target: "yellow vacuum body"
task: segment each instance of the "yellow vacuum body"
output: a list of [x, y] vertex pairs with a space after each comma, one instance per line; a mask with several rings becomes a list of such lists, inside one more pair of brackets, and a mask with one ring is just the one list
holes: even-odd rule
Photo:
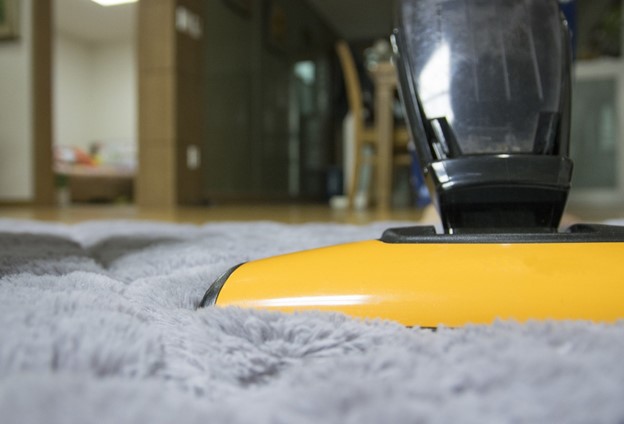
[[497, 319], [572, 319], [611, 322], [624, 317], [624, 227], [577, 225], [564, 232], [557, 231], [568, 195], [573, 167], [569, 155], [571, 56], [568, 30], [556, 0], [398, 0], [397, 25], [393, 37], [400, 90], [410, 131], [424, 177], [440, 214], [444, 232], [438, 235], [431, 226], [387, 230], [381, 239], [320, 249], [251, 262], [231, 269], [208, 289], [201, 305], [253, 307], [285, 311], [312, 310], [340, 311], [357, 317], [391, 319], [410, 326], [458, 326], [470, 323], [490, 323]]
[[469, 323], [490, 323], [497, 319], [528, 320], [570, 319], [612, 322], [624, 317], [624, 269], [619, 262], [624, 256], [624, 231], [603, 226], [580, 226], [558, 235], [507, 235], [505, 244], [500, 242], [500, 236], [445, 236], [431, 235], [432, 228], [420, 227], [387, 230], [381, 239], [327, 247], [245, 263], [229, 271], [209, 289], [201, 305], [248, 307], [289, 312], [307, 310], [335, 311], [366, 319], [391, 319], [408, 326], [436, 327], [440, 325], [459, 326]]

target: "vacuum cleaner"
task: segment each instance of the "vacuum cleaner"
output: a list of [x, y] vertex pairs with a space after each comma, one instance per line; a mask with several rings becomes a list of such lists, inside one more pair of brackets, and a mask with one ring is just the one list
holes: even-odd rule
[[395, 320], [407, 326], [431, 327], [486, 323], [496, 320], [587, 320], [612, 323], [624, 316], [624, 227], [582, 224], [558, 230], [569, 191], [573, 165], [569, 157], [571, 85], [571, 59], [569, 32], [555, 0], [399, 0], [393, 41], [400, 89], [412, 138], [415, 143], [421, 167], [442, 221], [443, 233], [427, 226], [387, 229], [379, 239], [321, 248], [245, 263], [231, 268], [208, 288], [200, 306], [235, 306], [287, 311], [314, 310], [338, 311], [360, 318]]

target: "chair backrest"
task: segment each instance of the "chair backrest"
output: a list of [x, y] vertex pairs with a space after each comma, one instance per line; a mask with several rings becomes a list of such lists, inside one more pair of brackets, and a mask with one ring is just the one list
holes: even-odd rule
[[344, 78], [347, 93], [349, 109], [354, 117], [355, 124], [358, 129], [362, 127], [364, 122], [364, 110], [362, 89], [354, 58], [351, 49], [346, 41], [341, 40], [336, 43], [335, 48], [340, 62]]

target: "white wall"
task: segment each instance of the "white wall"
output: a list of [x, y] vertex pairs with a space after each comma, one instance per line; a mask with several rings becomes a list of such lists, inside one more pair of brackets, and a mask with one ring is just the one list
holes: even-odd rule
[[33, 143], [32, 120], [33, 116], [32, 87], [32, 77], [31, 0], [22, 0], [20, 14], [21, 23], [19, 40], [13, 41], [0, 41], [0, 201], [31, 201], [34, 195], [33, 180]]
[[88, 149], [90, 121], [92, 107], [91, 92], [92, 79], [91, 64], [91, 49], [89, 45], [78, 40], [58, 34], [54, 41], [53, 82], [53, 115], [54, 143], [61, 145], [69, 145]]
[[134, 43], [130, 42], [101, 44], [96, 47], [93, 58], [93, 89], [92, 93], [94, 97], [91, 124], [91, 129], [93, 137], [100, 140], [123, 141], [136, 145], [137, 135], [137, 84], [136, 53]]
[[56, 143], [80, 147], [86, 150], [93, 141], [101, 141], [130, 144], [135, 147], [137, 136], [137, 78], [135, 45], [132, 41], [104, 43], [87, 43], [62, 34], [56, 34], [55, 41], [54, 90], [55, 102], [55, 111], [54, 122]]

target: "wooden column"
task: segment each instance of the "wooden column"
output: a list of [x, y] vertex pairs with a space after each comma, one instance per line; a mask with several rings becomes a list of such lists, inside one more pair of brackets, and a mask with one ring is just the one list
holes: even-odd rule
[[55, 191], [53, 167], [52, 138], [52, 13], [52, 0], [32, 0], [32, 60], [33, 90], [33, 149], [34, 201], [36, 205], [46, 206], [55, 205]]
[[[139, 170], [136, 188], [138, 206], [165, 208], [183, 204], [196, 204], [201, 200], [201, 174], [199, 168], [193, 168], [187, 157], [189, 146], [199, 151], [203, 138], [201, 132], [201, 109], [202, 103], [201, 68], [203, 51], [201, 39], [187, 25], [191, 20], [201, 17], [201, 0], [141, 0], [139, 4], [139, 35], [138, 44], [139, 66]], [[179, 16], [186, 13], [186, 18]]]

